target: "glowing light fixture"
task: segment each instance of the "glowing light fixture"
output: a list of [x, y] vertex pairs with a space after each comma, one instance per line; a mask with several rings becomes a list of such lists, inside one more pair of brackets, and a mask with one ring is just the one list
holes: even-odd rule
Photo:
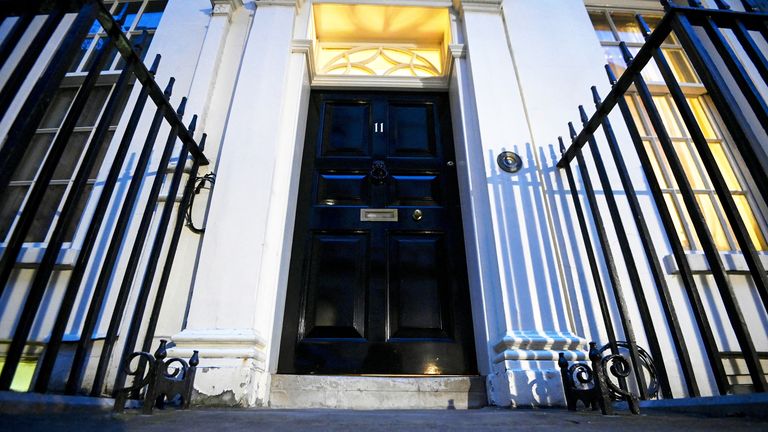
[[412, 77], [439, 77], [443, 75], [448, 44], [451, 40], [448, 11], [444, 8], [336, 4], [324, 4], [314, 6], [315, 56], [317, 75], [330, 75], [387, 76]]

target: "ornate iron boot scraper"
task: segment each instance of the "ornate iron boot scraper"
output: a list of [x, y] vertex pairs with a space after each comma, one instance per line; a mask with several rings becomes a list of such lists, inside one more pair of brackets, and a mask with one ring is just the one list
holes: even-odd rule
[[639, 414], [639, 406], [638, 397], [627, 389], [625, 385], [618, 386], [606, 375], [606, 370], [621, 382], [625, 382], [634, 373], [630, 364], [621, 354], [611, 354], [604, 357], [594, 342], [590, 342], [589, 358], [592, 366], [586, 363], [574, 363], [569, 365], [564, 353], [559, 353], [558, 364], [560, 368], [568, 410], [576, 411], [577, 404], [580, 400], [586, 406], [595, 410], [599, 407], [603, 415], [612, 415], [614, 410], [612, 405], [614, 401], [627, 401], [632, 414]]
[[[189, 406], [197, 366], [199, 362], [198, 351], [194, 351], [188, 362], [180, 358], [172, 358], [167, 360], [166, 340], [160, 340], [160, 345], [153, 356], [146, 352], [135, 352], [129, 356], [124, 367], [127, 375], [136, 377], [133, 385], [116, 391], [114, 412], [123, 412], [129, 393], [138, 395], [144, 387], [148, 387], [144, 393], [143, 414], [152, 414], [154, 407], [163, 408], [167, 400], [171, 400], [178, 395], [182, 399], [181, 408], [186, 410]], [[135, 370], [131, 370], [131, 362], [138, 356], [139, 361]]]

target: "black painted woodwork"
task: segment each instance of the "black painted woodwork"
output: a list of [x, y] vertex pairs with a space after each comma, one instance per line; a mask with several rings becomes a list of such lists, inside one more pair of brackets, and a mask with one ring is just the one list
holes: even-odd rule
[[[318, 374], [476, 374], [476, 367], [457, 183], [447, 95], [430, 93], [313, 92], [311, 97], [299, 193], [279, 365], [279, 373]], [[361, 209], [398, 209], [398, 222], [361, 221]], [[383, 162], [384, 171], [372, 172], [374, 163]], [[417, 221], [412, 213], [419, 208], [423, 217]]]

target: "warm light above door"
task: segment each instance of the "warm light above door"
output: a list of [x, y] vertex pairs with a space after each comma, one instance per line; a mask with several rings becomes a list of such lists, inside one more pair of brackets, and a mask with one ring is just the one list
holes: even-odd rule
[[318, 75], [334, 75], [380, 77], [440, 77], [444, 76], [448, 45], [451, 40], [448, 9], [442, 8], [335, 4], [315, 4], [314, 9], [315, 56], [315, 68]]

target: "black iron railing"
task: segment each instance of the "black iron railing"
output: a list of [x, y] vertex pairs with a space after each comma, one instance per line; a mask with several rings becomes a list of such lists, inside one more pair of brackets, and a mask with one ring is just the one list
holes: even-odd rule
[[[579, 107], [583, 128], [579, 133], [570, 123], [571, 145], [566, 149], [561, 139], [562, 158], [557, 166], [565, 171], [572, 195], [611, 351], [618, 353], [617, 340], [605, 287], [600, 276], [601, 268], [606, 269], [632, 365], [637, 369], [640, 363], [634, 328], [630, 320], [624, 281], [620, 275], [608, 231], [612, 227], [617, 238], [631, 289], [657, 370], [663, 398], [673, 397], [665, 366], [678, 360], [689, 396], [700, 396], [699, 385], [687, 344], [696, 339], [682, 330], [659, 257], [646, 220], [646, 210], [639, 202], [621, 146], [607, 116], [618, 106], [625, 122], [679, 270], [679, 278], [684, 288], [712, 375], [721, 395], [732, 391], [711, 321], [659, 182], [638, 127], [625, 97], [632, 86], [643, 106], [672, 172], [691, 222], [705, 255], [721, 301], [749, 372], [754, 391], [764, 392], [768, 386], [753, 338], [737, 300], [737, 296], [675, 147], [641, 72], [654, 59], [708, 175], [748, 267], [751, 281], [759, 294], [763, 308], [768, 309], [768, 277], [724, 177], [661, 45], [674, 32], [711, 98], [740, 156], [736, 167], [753, 181], [756, 199], [765, 204], [768, 187], [768, 156], [762, 138], [768, 130], [768, 107], [757, 87], [768, 84], [768, 53], [760, 50], [768, 37], [768, 14], [750, 0], [740, 1], [746, 12], [732, 10], [725, 1], [717, 0], [718, 9], [705, 9], [698, 0], [690, 0], [685, 7], [661, 0], [667, 13], [652, 32], [641, 15], [636, 17], [647, 41], [633, 58], [625, 44], [619, 45], [628, 66], [619, 79], [606, 67], [613, 90], [601, 101], [596, 88], [592, 88], [597, 111], [589, 118], [583, 107]], [[626, 197], [653, 281], [644, 280], [639, 274], [637, 258], [632, 251], [626, 227], [631, 221], [622, 220], [615, 196], [618, 192]], [[620, 189], [612, 184], [594, 135], [601, 127], [604, 134], [621, 183]], [[585, 162], [585, 154], [591, 155], [609, 214], [601, 214], [593, 180]], [[665, 315], [663, 321], [651, 314], [645, 289], [653, 284]], [[575, 159], [592, 219], [585, 217], [572, 167]], [[658, 334], [665, 331], [666, 322], [676, 353], [662, 351]], [[594, 248], [590, 233], [591, 228], [596, 232], [598, 248]], [[644, 383], [637, 383], [641, 397], [646, 398]], [[762, 82], [755, 82], [747, 70], [755, 71]], [[599, 261], [597, 249], [602, 251], [604, 268]], [[744, 60], [737, 55], [735, 48], [748, 57]]]
[[[141, 61], [142, 40], [135, 45], [121, 32], [121, 27], [101, 1], [2, 1], [0, 12], [2, 20], [15, 18], [15, 22], [0, 46], [0, 68], [16, 49], [24, 51], [0, 91], [0, 119], [13, 124], [0, 150], [0, 197], [5, 195], [12, 175], [30, 146], [30, 141], [94, 21], [98, 21], [107, 37], [98, 50], [52, 145], [6, 245], [0, 261], [0, 295], [14, 287], [10, 277], [60, 158], [68, 150], [68, 142], [106, 62], [116, 50], [125, 64], [91, 137], [39, 264], [34, 269], [34, 275], [17, 322], [0, 377], [0, 390], [8, 390], [14, 378], [64, 242], [66, 228], [82, 214], [76, 209], [77, 200], [86, 192], [86, 181], [106, 140], [110, 120], [133, 83], [137, 81], [141, 88], [103, 184], [60, 303], [50, 336], [37, 367], [32, 389], [37, 392], [48, 391], [65, 332], [79, 294], [85, 289], [83, 281], [90, 260], [96, 263], [97, 281], [85, 291], [91, 299], [80, 331], [66, 385], [66, 393], [79, 392], [93, 341], [93, 333], [99, 320], [108, 320], [109, 324], [92, 384], [91, 395], [101, 395], [105, 387], [104, 381], [113, 351], [118, 345], [118, 328], [123, 320], [135, 280], [139, 279], [134, 310], [128, 312], [130, 323], [126, 334], [119, 337], [122, 348], [120, 366], [136, 350], [140, 332], [144, 333], [141, 351], [150, 350], [184, 220], [184, 210], [191, 197], [198, 168], [209, 163], [203, 153], [204, 133], [199, 144], [194, 139], [196, 116], [186, 126], [182, 121], [187, 98], [174, 108], [169, 102], [174, 82], [173, 77], [163, 91], [153, 79], [161, 60], [159, 54], [148, 69]], [[18, 95], [19, 88], [66, 13], [78, 13], [15, 118], [6, 118], [10, 104]], [[115, 190], [140, 120], [149, 100], [155, 105], [155, 113], [124, 197], [116, 197]], [[140, 208], [140, 191], [147, 174], [151, 153], [162, 152], [133, 240], [128, 239], [128, 228], [136, 208]], [[192, 165], [164, 259], [161, 255], [189, 154], [192, 158]], [[157, 219], [153, 220], [170, 161], [174, 154], [179, 158], [167, 189], [168, 197]], [[18, 46], [33, 19], [41, 14], [48, 17], [27, 46]], [[116, 221], [101, 234], [112, 199], [121, 202]], [[118, 256], [130, 244], [130, 254], [121, 280], [115, 279]], [[116, 303], [110, 312], [104, 303], [111, 284], [117, 290]], [[162, 125], [171, 127], [167, 138], [161, 148], [155, 144]], [[139, 263], [151, 230], [155, 233], [144, 265]], [[92, 257], [97, 239], [109, 243], [105, 253]], [[126, 376], [121, 367], [113, 388], [123, 387]], [[157, 269], [162, 266], [159, 284], [153, 285]], [[148, 321], [144, 321], [145, 309], [152, 304]], [[154, 287], [154, 299], [149, 298]]]

